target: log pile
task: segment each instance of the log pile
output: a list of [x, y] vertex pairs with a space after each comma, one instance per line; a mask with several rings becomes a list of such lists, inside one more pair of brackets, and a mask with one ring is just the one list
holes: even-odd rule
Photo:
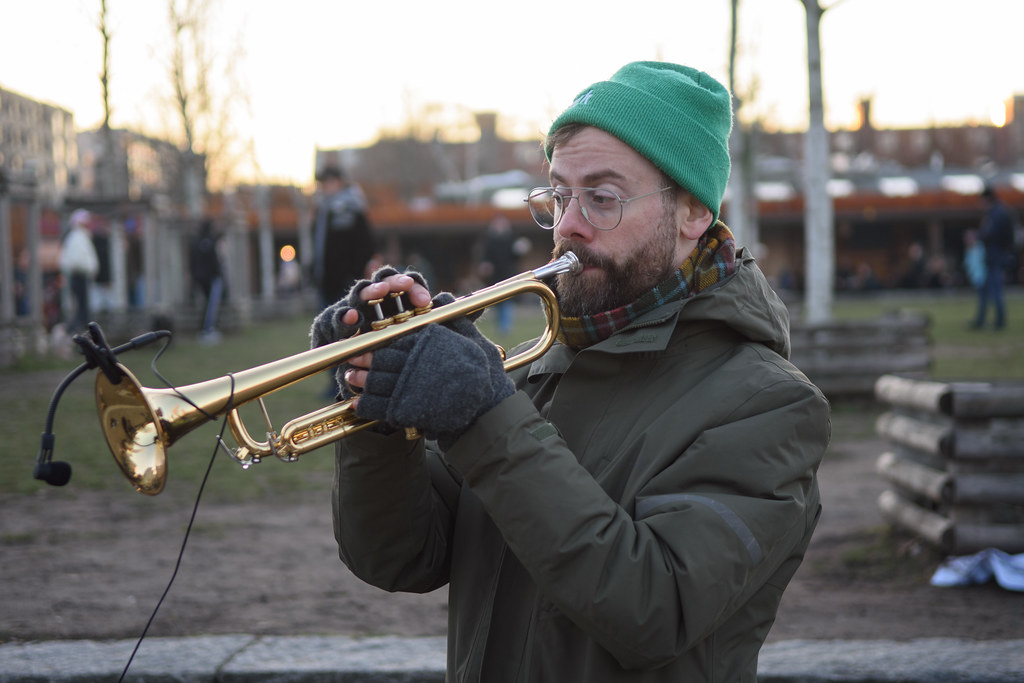
[[879, 498], [880, 511], [889, 522], [914, 533], [942, 551], [954, 555], [970, 554], [992, 547], [1011, 553], [1024, 553], [1024, 385], [981, 382], [936, 382], [885, 374], [875, 383], [875, 397], [890, 407], [877, 421], [876, 430], [892, 447], [878, 458], [877, 470], [890, 486]]

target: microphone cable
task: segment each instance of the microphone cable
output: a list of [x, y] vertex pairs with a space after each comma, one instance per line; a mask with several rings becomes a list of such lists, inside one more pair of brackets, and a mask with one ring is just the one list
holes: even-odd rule
[[[156, 618], [158, 612], [176, 580], [197, 515], [200, 502], [219, 450], [223, 443], [223, 436], [228, 423], [226, 418], [233, 406], [235, 379], [234, 374], [228, 373], [231, 380], [230, 391], [226, 411], [217, 437], [217, 441], [201, 481], [170, 579], [156, 604], [135, 644], [118, 680], [119, 683], [123, 682], [133, 661]], [[169, 346], [166, 345], [155, 354], [150, 367], [155, 376], [180, 397], [212, 421], [214, 417], [198, 406], [171, 383], [157, 370], [156, 365], [158, 359]]]
[[[157, 361], [170, 346], [171, 334], [168, 330], [157, 330], [140, 335], [113, 349], [108, 345], [100, 327], [95, 323], [89, 323], [88, 331], [73, 338], [86, 360], [65, 377], [52, 396], [48, 409], [37, 462], [33, 472], [34, 478], [55, 486], [66, 486], [71, 476], [70, 464], [52, 460], [55, 442], [53, 429], [57, 407], [62, 396], [71, 383], [89, 369], [99, 368], [114, 385], [121, 381], [124, 372], [117, 367], [117, 357], [120, 353], [141, 347], [162, 339], [166, 340], [163, 346], [155, 353], [150, 365], [153, 374], [180, 398], [212, 422], [217, 418], [199, 406], [162, 375], [157, 367]], [[228, 424], [228, 416], [234, 408], [235, 376], [229, 372], [230, 388], [225, 412], [212, 454], [200, 483], [171, 577], [148, 619], [117, 681], [124, 681], [130, 667], [175, 581], [182, 563], [185, 550], [197, 517], [199, 505], [219, 449], [226, 448], [223, 436]]]

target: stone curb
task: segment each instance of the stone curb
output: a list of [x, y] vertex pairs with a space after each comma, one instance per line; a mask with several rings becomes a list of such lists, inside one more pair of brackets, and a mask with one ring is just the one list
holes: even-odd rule
[[[125, 680], [150, 682], [217, 683], [265, 682], [286, 683], [439, 683], [445, 679], [445, 638], [404, 638], [394, 637], [354, 638], [339, 636], [264, 636], [232, 635], [179, 638], [150, 638], [144, 641], [133, 661]], [[799, 640], [771, 643], [761, 650], [758, 683], [943, 683], [964, 682], [987, 683], [1024, 682], [1024, 640], [978, 641], [951, 639], [921, 639], [905, 641], [827, 641]], [[66, 683], [118, 679], [136, 643], [132, 640], [108, 641], [80, 641], [0, 644], [0, 683]]]

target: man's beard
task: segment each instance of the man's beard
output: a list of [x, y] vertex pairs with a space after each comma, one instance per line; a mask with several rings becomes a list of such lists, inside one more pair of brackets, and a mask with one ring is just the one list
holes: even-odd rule
[[561, 314], [570, 317], [582, 317], [613, 310], [637, 300], [669, 276], [676, 267], [674, 261], [677, 232], [671, 212], [665, 212], [653, 238], [628, 254], [624, 262], [618, 264], [609, 256], [595, 253], [582, 244], [570, 240], [556, 244], [553, 254], [556, 258], [572, 250], [584, 266], [594, 266], [601, 270], [577, 275], [565, 274], [557, 276], [556, 285]]

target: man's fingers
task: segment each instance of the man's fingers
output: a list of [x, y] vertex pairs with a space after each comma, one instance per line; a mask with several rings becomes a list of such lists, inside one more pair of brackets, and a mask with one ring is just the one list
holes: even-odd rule
[[355, 309], [351, 308], [346, 310], [342, 317], [342, 322], [347, 325], [352, 326], [356, 325], [359, 321], [359, 312]]
[[352, 392], [356, 394], [361, 393], [365, 387], [368, 372], [365, 370], [350, 369], [345, 372], [344, 377], [345, 383]]
[[376, 299], [381, 299], [393, 292], [405, 292], [407, 296], [414, 306], [419, 307], [429, 305], [431, 298], [428, 290], [407, 275], [391, 275], [381, 281], [366, 286], [358, 294], [363, 301], [368, 301]]
[[348, 365], [357, 370], [368, 370], [372, 363], [372, 359], [373, 353], [368, 352], [347, 359]]

